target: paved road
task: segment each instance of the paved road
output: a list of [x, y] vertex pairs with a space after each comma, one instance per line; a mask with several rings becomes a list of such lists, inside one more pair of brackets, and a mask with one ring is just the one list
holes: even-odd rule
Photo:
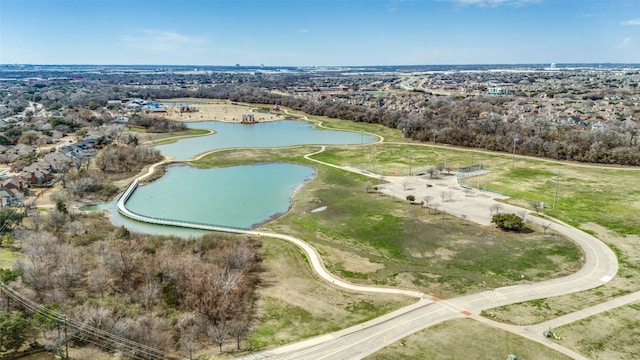
[[[527, 216], [528, 221], [541, 224], [551, 224], [551, 229], [574, 240], [584, 253], [585, 261], [583, 268], [569, 276], [537, 283], [522, 284], [489, 290], [479, 293], [443, 300], [410, 290], [353, 285], [334, 277], [325, 269], [319, 256], [313, 247], [301, 240], [287, 235], [256, 231], [241, 232], [256, 236], [266, 236], [284, 239], [297, 245], [306, 253], [313, 269], [324, 279], [342, 287], [357, 291], [396, 293], [419, 298], [417, 303], [376, 319], [333, 333], [324, 335], [278, 348], [244, 357], [248, 359], [360, 359], [375, 352], [389, 344], [432, 325], [448, 320], [465, 316], [480, 319], [479, 314], [484, 309], [535, 299], [562, 295], [597, 287], [611, 280], [617, 272], [618, 264], [614, 253], [605, 245], [594, 237], [557, 220]], [[470, 190], [460, 186], [455, 177], [447, 177], [437, 180], [420, 177], [384, 177], [357, 169], [322, 163], [325, 165], [359, 173], [389, 182], [379, 188], [381, 192], [404, 200], [409, 193], [421, 201], [426, 195], [441, 201], [432, 201], [430, 205], [450, 214], [486, 225], [490, 223], [491, 207], [497, 203], [492, 195]], [[502, 212], [522, 213], [523, 209], [500, 203]], [[138, 181], [153, 172], [153, 166], [146, 175], [141, 176]], [[305, 157], [317, 162], [309, 154]], [[566, 354], [573, 352], [563, 348]], [[238, 232], [235, 228], [229, 231]], [[427, 182], [433, 186], [427, 187]]]
[[[444, 300], [422, 295], [419, 302], [411, 306], [401, 309], [387, 316], [334, 333], [321, 336], [245, 357], [247, 359], [360, 359], [373, 353], [391, 343], [430, 326], [448, 320], [467, 316], [477, 318], [482, 310], [524, 301], [568, 294], [600, 286], [613, 278], [618, 270], [617, 257], [607, 246], [594, 237], [557, 220], [527, 216], [528, 221], [541, 224], [552, 222], [551, 229], [574, 240], [584, 253], [585, 261], [583, 268], [569, 276], [537, 283], [514, 285]], [[418, 177], [383, 177], [389, 183], [381, 188], [381, 192], [404, 199], [408, 193], [416, 195], [416, 199], [420, 200], [424, 196], [440, 197], [437, 207], [446, 212], [485, 225], [490, 223], [491, 212], [490, 207], [497, 203], [491, 195], [468, 190], [460, 186], [454, 176], [437, 181]], [[526, 209], [500, 204], [503, 212], [519, 213]], [[381, 176], [352, 168], [343, 169], [376, 178]], [[578, 358], [581, 356], [561, 347], [562, 352]], [[440, 196], [442, 191], [451, 193], [450, 200], [448, 194], [444, 198]], [[319, 271], [316, 265], [312, 264], [315, 270]], [[434, 186], [427, 187], [427, 182]]]

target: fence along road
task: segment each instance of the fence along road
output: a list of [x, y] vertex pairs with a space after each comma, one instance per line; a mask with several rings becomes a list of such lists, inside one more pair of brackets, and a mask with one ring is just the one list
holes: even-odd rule
[[[279, 238], [292, 242], [306, 253], [313, 269], [324, 279], [338, 286], [357, 291], [393, 293], [416, 297], [419, 301], [409, 306], [365, 323], [332, 333], [244, 357], [248, 359], [360, 359], [379, 350], [389, 344], [425, 328], [447, 320], [463, 317], [476, 317], [482, 310], [525, 301], [564, 295], [597, 287], [611, 280], [618, 271], [618, 261], [613, 251], [595, 237], [553, 218], [542, 219], [530, 216], [529, 221], [543, 225], [549, 221], [553, 222], [552, 229], [572, 239], [583, 251], [585, 258], [584, 266], [576, 273], [561, 278], [535, 283], [509, 286], [444, 300], [414, 291], [408, 290], [353, 285], [336, 278], [327, 271], [314, 248], [302, 240], [287, 235], [170, 221], [165, 223], [127, 211], [125, 202], [137, 186], [139, 181], [153, 172], [153, 165], [147, 174], [133, 181], [118, 201], [117, 208], [120, 213], [136, 220], [166, 225], [191, 227], [200, 229]], [[496, 202], [490, 196], [482, 196], [473, 206], [474, 210], [464, 206], [466, 214], [461, 214], [458, 201], [440, 203], [443, 211], [486, 225], [487, 210], [494, 204], [500, 204], [505, 212], [515, 213], [529, 210]], [[391, 184], [405, 188], [405, 177], [385, 177], [358, 169], [338, 166], [313, 159], [311, 156], [325, 150], [324, 146], [318, 151], [304, 157], [322, 165], [353, 172], [376, 179], [383, 179]], [[448, 185], [448, 190], [455, 192], [454, 198], [465, 198], [469, 189]], [[392, 187], [387, 194], [403, 199], [402, 193]], [[567, 350], [567, 354], [575, 357], [575, 353]], [[421, 181], [415, 177], [410, 177], [412, 181]], [[419, 186], [421, 190], [427, 186]]]

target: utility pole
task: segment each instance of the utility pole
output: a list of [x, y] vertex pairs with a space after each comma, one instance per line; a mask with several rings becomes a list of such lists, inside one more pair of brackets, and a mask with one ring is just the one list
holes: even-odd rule
[[64, 328], [65, 346], [65, 359], [69, 359], [68, 348], [68, 342], [67, 323], [67, 317], [65, 314], [64, 323]]
[[409, 166], [409, 176], [413, 175], [412, 174], [412, 156], [413, 150], [409, 150], [410, 157]]
[[346, 158], [347, 146], [345, 143], [343, 154], [343, 166], [346, 166]]
[[556, 209], [556, 204], [558, 192], [558, 188], [559, 180], [560, 170], [556, 170], [556, 175], [557, 175], [556, 179], [556, 183], [554, 197], [553, 205], [553, 209]]
[[[10, 312], [11, 312], [11, 307], [9, 293], [7, 292], [5, 292], [6, 297], [7, 311]], [[1, 290], [6, 286], [1, 280], [0, 283], [0, 293], [4, 292]]]
[[512, 140], [514, 141], [513, 145], [512, 160], [512, 169], [514, 168], [515, 162], [515, 155], [516, 145], [519, 139], [516, 137]]

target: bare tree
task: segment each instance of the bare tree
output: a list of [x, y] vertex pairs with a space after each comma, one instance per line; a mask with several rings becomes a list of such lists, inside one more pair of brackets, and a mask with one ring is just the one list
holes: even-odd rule
[[57, 271], [54, 273], [57, 287], [69, 298], [74, 297], [76, 288], [82, 287], [83, 272], [80, 263], [80, 253], [76, 250], [67, 245], [61, 245], [61, 252], [60, 259], [57, 265]]
[[409, 181], [410, 180], [406, 179], [405, 180], [404, 179], [402, 183], [403, 187], [403, 190], [408, 190], [409, 186]]
[[525, 210], [520, 210], [518, 213], [518, 215], [522, 218], [523, 222], [526, 222], [527, 211]]
[[180, 347], [189, 353], [189, 360], [193, 360], [193, 353], [199, 349], [199, 347], [198, 343], [193, 336], [189, 335], [185, 335], [180, 338]]
[[247, 338], [250, 333], [250, 326], [249, 321], [245, 318], [237, 319], [232, 321], [229, 326], [229, 336], [236, 340], [236, 344], [237, 350], [240, 350], [240, 346], [241, 342]]
[[372, 183], [369, 181], [368, 180], [365, 184], [365, 189], [367, 193], [369, 193], [372, 187]]
[[536, 201], [532, 201], [528, 203], [530, 204], [530, 205], [536, 213], [537, 214], [539, 214], [540, 210], [543, 208], [543, 204], [540, 202]]
[[551, 227], [552, 223], [550, 222], [545, 222], [547, 223], [543, 223], [542, 225], [544, 233], [545, 234], [546, 234], [548, 229]]
[[153, 307], [160, 287], [157, 278], [154, 274], [147, 273], [145, 277], [145, 282], [143, 290], [143, 296], [145, 309], [150, 312]]
[[63, 211], [57, 209], [53, 209], [53, 210], [49, 212], [49, 215], [47, 224], [50, 230], [57, 234], [59, 234], [66, 222], [69, 215]]
[[88, 289], [94, 294], [98, 294], [102, 299], [106, 294], [107, 289], [108, 291], [109, 285], [109, 272], [101, 262], [88, 274], [87, 281]]
[[495, 215], [499, 214], [502, 209], [502, 206], [503, 205], [495, 203], [497, 204], [494, 204], [489, 208], [492, 216]]
[[21, 243], [26, 259], [19, 259], [16, 263], [16, 267], [21, 270], [22, 278], [23, 282], [31, 287], [36, 293], [39, 299], [43, 299], [45, 291], [53, 288], [55, 282], [53, 275], [54, 269], [60, 258], [60, 245], [58, 239], [50, 233], [25, 230], [16, 232], [16, 236]]
[[427, 171], [429, 175], [432, 179], [437, 177], [439, 173], [439, 171], [436, 167], [432, 167], [427, 170]]
[[45, 224], [45, 219], [38, 210], [30, 214], [26, 220], [28, 220], [24, 223], [27, 224], [28, 228], [36, 232], [38, 232], [42, 229]]
[[425, 207], [429, 208], [429, 205], [432, 200], [433, 200], [433, 196], [429, 195], [425, 196], [424, 196], [423, 200], [425, 205]]
[[224, 321], [220, 321], [215, 324], [209, 325], [207, 328], [207, 336], [213, 343], [218, 345], [220, 353], [223, 353], [222, 347], [225, 341], [229, 335], [229, 329], [228, 324]]

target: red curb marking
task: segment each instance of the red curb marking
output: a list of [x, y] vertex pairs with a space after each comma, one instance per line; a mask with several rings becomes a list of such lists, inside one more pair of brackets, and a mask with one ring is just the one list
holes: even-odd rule
[[466, 316], [471, 316], [472, 314], [471, 312], [467, 311], [462, 311], [461, 313]]

